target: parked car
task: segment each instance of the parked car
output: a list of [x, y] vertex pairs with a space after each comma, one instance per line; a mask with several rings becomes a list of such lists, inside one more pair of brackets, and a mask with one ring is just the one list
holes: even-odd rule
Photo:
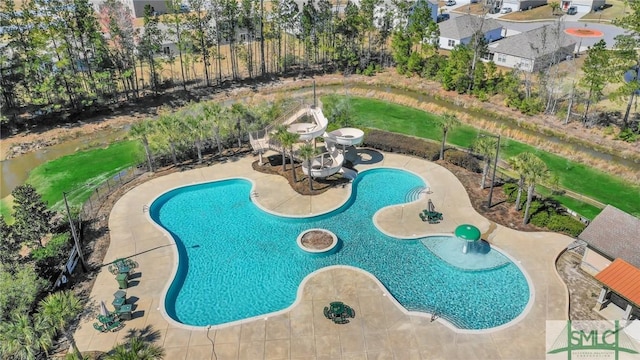
[[437, 15], [437, 22], [441, 22], [450, 19], [450, 14], [446, 13], [441, 14]]
[[512, 12], [512, 9], [508, 7], [503, 7], [500, 11], [501, 14], [506, 14]]
[[456, 1], [454, 0], [447, 0], [445, 3], [446, 6], [452, 6], [456, 5]]
[[577, 13], [577, 7], [575, 6], [570, 6], [567, 11], [567, 14], [570, 15], [576, 15]]

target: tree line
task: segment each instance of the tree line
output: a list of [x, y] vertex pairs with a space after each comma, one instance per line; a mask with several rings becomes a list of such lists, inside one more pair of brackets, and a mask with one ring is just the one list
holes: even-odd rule
[[[640, 63], [636, 49], [640, 47], [640, 5], [636, 2], [629, 3], [630, 13], [614, 23], [628, 31], [616, 38], [614, 50], [608, 50], [603, 40], [589, 49], [583, 70], [585, 75], [568, 91], [559, 90], [562, 75], [555, 67], [544, 66], [535, 74], [517, 69], [510, 71], [499, 69], [493, 61], [482, 61], [488, 54], [488, 45], [480, 30], [483, 22], [479, 22], [471, 43], [458, 45], [447, 55], [438, 50], [439, 29], [433, 18], [427, 1], [394, 0], [390, 2], [379, 0], [346, 1], [334, 4], [326, 0], [311, 0], [300, 5], [295, 0], [274, 0], [265, 5], [264, 0], [187, 0], [185, 4], [175, 0], [167, 0], [167, 14], [157, 15], [151, 6], [145, 6], [143, 19], [134, 19], [130, 9], [118, 0], [105, 0], [95, 12], [88, 0], [27, 0], [18, 8], [13, 0], [0, 0], [0, 22], [7, 44], [0, 47], [0, 106], [5, 114], [29, 111], [38, 115], [65, 109], [78, 111], [97, 105], [107, 105], [159, 94], [170, 88], [187, 90], [189, 86], [219, 86], [228, 81], [237, 81], [313, 71], [352, 73], [371, 75], [385, 67], [394, 66], [401, 75], [416, 75], [440, 82], [444, 89], [473, 95], [484, 101], [499, 93], [506, 97], [505, 104], [528, 114], [545, 112], [550, 114], [580, 112], [582, 121], [588, 122], [594, 104], [605, 98], [604, 89], [610, 85], [618, 86], [609, 97], [623, 102], [628, 99], [622, 127], [637, 131], [637, 125], [628, 119], [634, 95], [640, 87], [640, 82], [623, 82], [624, 72]], [[561, 29], [558, 23], [545, 41], [545, 46], [551, 46], [559, 41]], [[546, 66], [563, 60], [551, 56]], [[17, 122], [17, 118], [5, 118], [3, 122]]]

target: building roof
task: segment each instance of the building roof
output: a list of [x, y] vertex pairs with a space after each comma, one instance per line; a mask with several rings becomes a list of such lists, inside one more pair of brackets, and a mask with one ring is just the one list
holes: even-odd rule
[[502, 25], [497, 21], [490, 18], [482, 18], [477, 16], [465, 14], [440, 23], [439, 26], [440, 32], [440, 36], [452, 39], [463, 39], [471, 37], [480, 28], [484, 35], [489, 31], [502, 28]]
[[493, 53], [500, 53], [517, 57], [534, 60], [538, 58], [555, 52], [561, 48], [571, 46], [575, 46], [576, 42], [561, 29], [552, 24], [501, 39], [488, 45], [489, 51]]
[[632, 265], [621, 259], [617, 259], [594, 277], [605, 286], [634, 304], [635, 306], [640, 306], [640, 270]]
[[637, 218], [610, 205], [608, 205], [581, 233], [578, 238], [584, 241], [592, 248], [598, 252], [612, 259], [621, 258], [633, 265], [640, 268], [640, 219]]

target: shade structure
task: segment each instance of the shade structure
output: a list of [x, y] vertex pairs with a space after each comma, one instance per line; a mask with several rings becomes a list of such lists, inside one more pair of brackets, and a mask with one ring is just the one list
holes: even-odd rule
[[100, 315], [104, 316], [108, 316], [109, 314], [105, 304], [104, 301], [101, 301], [100, 304]]
[[476, 227], [472, 225], [468, 224], [462, 224], [456, 228], [454, 233], [456, 237], [468, 241], [476, 241], [481, 238], [481, 234], [480, 230]]

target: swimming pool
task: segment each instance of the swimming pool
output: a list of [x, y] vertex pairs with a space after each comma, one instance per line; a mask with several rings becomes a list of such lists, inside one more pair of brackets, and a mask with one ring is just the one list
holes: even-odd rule
[[[486, 269], [470, 271], [444, 261], [428, 248], [448, 241], [451, 237], [434, 237], [412, 240], [400, 240], [385, 235], [378, 231], [372, 222], [373, 214], [383, 207], [404, 202], [407, 194], [417, 187], [425, 185], [421, 178], [403, 170], [383, 168], [362, 172], [354, 182], [351, 198], [338, 209], [327, 214], [308, 218], [291, 218], [276, 216], [262, 211], [250, 199], [252, 182], [242, 179], [232, 179], [178, 188], [159, 196], [150, 207], [150, 217], [173, 236], [178, 249], [179, 263], [176, 274], [165, 298], [165, 308], [168, 315], [180, 323], [197, 326], [216, 325], [267, 314], [289, 307], [295, 300], [300, 283], [311, 272], [332, 265], [349, 265], [372, 273], [407, 310], [435, 313], [462, 329], [484, 329], [498, 326], [513, 320], [525, 309], [530, 297], [529, 287], [525, 277], [516, 265], [507, 259]], [[296, 243], [297, 235], [309, 228], [325, 228], [335, 233], [340, 240], [339, 248], [335, 253], [323, 256], [311, 255], [301, 250]]]

